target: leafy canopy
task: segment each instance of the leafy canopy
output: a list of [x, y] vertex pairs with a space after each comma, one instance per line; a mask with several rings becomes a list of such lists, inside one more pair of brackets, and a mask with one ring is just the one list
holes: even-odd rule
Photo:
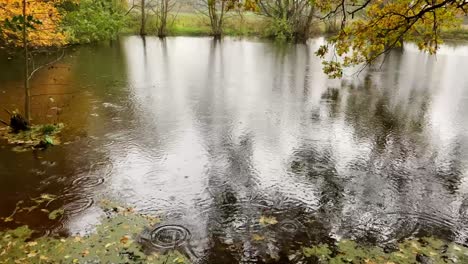
[[435, 54], [442, 40], [440, 35], [442, 29], [452, 28], [461, 24], [461, 19], [467, 12], [468, 1], [462, 0], [367, 0], [363, 1], [357, 0], [318, 0], [312, 3], [319, 7], [323, 14], [327, 14], [322, 18], [340, 18], [342, 22], [341, 30], [328, 44], [323, 46], [316, 53], [323, 59], [328, 52], [333, 51], [336, 56], [333, 60], [324, 62], [324, 71], [332, 77], [341, 77], [343, 67], [358, 65], [368, 65], [381, 55], [396, 47], [400, 47], [404, 41], [415, 42], [420, 49], [431, 54]]

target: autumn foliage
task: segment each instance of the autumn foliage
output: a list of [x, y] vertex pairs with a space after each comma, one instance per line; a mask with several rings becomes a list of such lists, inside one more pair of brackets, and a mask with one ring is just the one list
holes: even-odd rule
[[[66, 43], [66, 36], [59, 27], [62, 17], [58, 11], [56, 5], [60, 0], [26, 0], [26, 20], [28, 24], [27, 28], [28, 44], [30, 46], [36, 47], [62, 45]], [[11, 46], [23, 46], [22, 38], [23, 10], [23, 0], [0, 0], [0, 40], [5, 44]]]

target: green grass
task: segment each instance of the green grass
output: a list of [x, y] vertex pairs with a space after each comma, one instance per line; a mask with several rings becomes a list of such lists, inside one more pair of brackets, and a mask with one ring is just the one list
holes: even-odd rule
[[[241, 16], [237, 14], [229, 14], [229, 17], [225, 20], [224, 29], [224, 35], [231, 36], [245, 36], [268, 37], [271, 32], [271, 22], [268, 18], [252, 13], [245, 13]], [[168, 28], [168, 36], [211, 36], [211, 31], [209, 18], [199, 13], [187, 12], [177, 13], [172, 13], [169, 15]], [[468, 25], [463, 25], [458, 28], [442, 30], [441, 36], [444, 40], [453, 41], [468, 40]], [[121, 33], [125, 34], [139, 34], [140, 28], [140, 18], [139, 14], [133, 14], [129, 19], [126, 26]], [[326, 34], [332, 34], [337, 29], [328, 24], [324, 23], [320, 21], [316, 21], [313, 26], [315, 27], [314, 33], [317, 35]], [[156, 19], [154, 15], [149, 14], [147, 18], [147, 23], [146, 27], [148, 35], [156, 35], [157, 30], [156, 25]]]
[[457, 41], [464, 40], [464, 41], [468, 40], [468, 25], [463, 25], [459, 27], [454, 29], [448, 29], [442, 30], [442, 31], [441, 35], [444, 40], [452, 40]]
[[[168, 23], [168, 36], [208, 36], [212, 34], [208, 17], [197, 13], [179, 13], [177, 14], [171, 14]], [[261, 16], [251, 13], [247, 13], [242, 16], [236, 15], [231, 15], [225, 20], [224, 33], [225, 35], [236, 36], [264, 36], [268, 25], [267, 19]], [[138, 34], [140, 29], [140, 17], [135, 14], [129, 18], [128, 22], [122, 33], [127, 34]], [[147, 19], [147, 33], [150, 35], [155, 35], [157, 31], [156, 24], [156, 19], [154, 15], [149, 15]]]

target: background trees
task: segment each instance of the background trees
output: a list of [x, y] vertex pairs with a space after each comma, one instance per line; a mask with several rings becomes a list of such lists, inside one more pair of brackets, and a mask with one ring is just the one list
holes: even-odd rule
[[310, 0], [259, 0], [258, 3], [260, 13], [272, 19], [272, 25], [271, 27], [272, 35], [276, 38], [303, 42], [310, 38], [315, 9]]

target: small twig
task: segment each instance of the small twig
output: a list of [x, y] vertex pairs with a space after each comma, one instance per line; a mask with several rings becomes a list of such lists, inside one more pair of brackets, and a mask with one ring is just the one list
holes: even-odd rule
[[0, 123], [2, 123], [7, 126], [9, 127], [10, 125], [6, 122], [4, 120], [0, 119]]
[[8, 110], [9, 109], [4, 108], [4, 111], [10, 115], [11, 116], [13, 116], [13, 113]]

